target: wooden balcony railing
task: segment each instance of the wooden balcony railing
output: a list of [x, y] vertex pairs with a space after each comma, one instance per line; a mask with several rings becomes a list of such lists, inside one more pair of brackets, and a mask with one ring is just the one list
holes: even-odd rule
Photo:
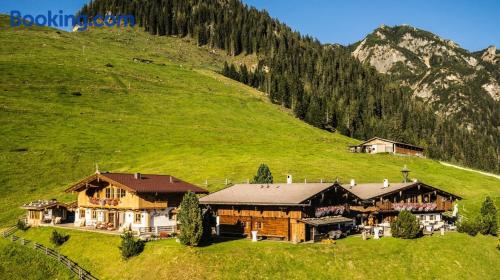
[[449, 201], [439, 201], [441, 202], [425, 203], [403, 203], [381, 202], [377, 202], [376, 205], [380, 210], [385, 211], [399, 211], [406, 210], [414, 212], [418, 212], [441, 211], [448, 211], [452, 210], [453, 206], [453, 202]]

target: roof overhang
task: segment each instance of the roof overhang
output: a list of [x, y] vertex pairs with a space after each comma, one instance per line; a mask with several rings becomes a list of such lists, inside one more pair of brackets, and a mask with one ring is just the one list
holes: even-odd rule
[[89, 176], [66, 189], [65, 192], [69, 192], [80, 191], [84, 189], [86, 189], [90, 187], [95, 187], [90, 184], [90, 182], [97, 180], [101, 180], [109, 183], [113, 185], [121, 188], [133, 193], [136, 193], [136, 190], [109, 178], [104, 175], [99, 173], [95, 173], [95, 174]]
[[209, 202], [199, 201], [200, 204], [207, 205], [216, 205], [237, 206], [279, 206], [294, 207], [292, 206], [301, 207], [310, 206], [310, 204], [302, 203], [298, 203], [294, 204], [290, 203], [275, 203], [255, 202], [217, 202], [211, 201]]
[[[456, 199], [461, 199], [463, 198], [459, 196], [442, 190], [432, 186], [426, 184], [421, 182], [414, 182], [414, 183], [404, 187], [392, 190], [389, 192], [373, 196], [367, 197], [359, 198], [361, 202], [367, 202], [371, 203], [372, 201], [373, 200], [378, 199], [382, 197], [394, 194], [414, 187], [420, 185], [433, 190], [453, 197]], [[354, 195], [349, 189], [341, 185], [340, 184], [341, 187]]]
[[311, 218], [301, 219], [298, 221], [314, 226], [330, 225], [334, 224], [345, 223], [353, 222], [353, 219], [341, 216], [334, 216], [332, 217]]

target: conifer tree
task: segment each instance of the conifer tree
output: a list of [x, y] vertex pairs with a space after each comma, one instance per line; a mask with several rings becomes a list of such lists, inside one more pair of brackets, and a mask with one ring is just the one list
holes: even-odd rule
[[480, 228], [481, 226], [480, 232], [483, 234], [497, 235], [498, 228], [497, 211], [497, 210], [493, 201], [488, 195], [482, 205], [480, 213], [481, 213], [480, 222]]
[[419, 222], [416, 217], [409, 211], [404, 210], [399, 213], [397, 217], [396, 221], [391, 224], [391, 232], [393, 237], [397, 237], [405, 239], [410, 239], [418, 237], [420, 231], [420, 227]]
[[178, 215], [179, 222], [180, 226], [180, 232], [179, 239], [182, 244], [190, 246], [198, 246], [203, 234], [203, 221], [202, 214], [197, 196], [192, 192], [188, 191], [184, 196], [180, 206], [180, 211]]
[[261, 164], [258, 169], [257, 173], [254, 177], [252, 183], [258, 184], [256, 183], [265, 184], [269, 184], [273, 183], [273, 177], [271, 172], [269, 168], [266, 164]]

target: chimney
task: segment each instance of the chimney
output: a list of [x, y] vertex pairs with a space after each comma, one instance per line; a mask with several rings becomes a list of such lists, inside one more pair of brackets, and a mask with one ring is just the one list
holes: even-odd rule
[[172, 176], [168, 176], [170, 177], [170, 183], [173, 183], [173, 179]]
[[293, 175], [289, 174], [287, 176], [287, 184], [292, 184], [293, 180], [292, 181], [292, 176]]
[[135, 173], [134, 174], [134, 178], [139, 180], [140, 178], [141, 180], [141, 173], [137, 173], [139, 172]]
[[384, 179], [383, 184], [383, 188], [385, 188], [389, 187], [389, 183], [388, 179]]
[[355, 179], [351, 179], [350, 184], [350, 188], [354, 187], [356, 184]]

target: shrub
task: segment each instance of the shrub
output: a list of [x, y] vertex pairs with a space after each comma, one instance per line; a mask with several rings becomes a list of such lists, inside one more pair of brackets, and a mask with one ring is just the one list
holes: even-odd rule
[[178, 216], [181, 227], [180, 228], [180, 232], [179, 239], [182, 244], [192, 246], [198, 246], [199, 243], [203, 234], [203, 222], [202, 215], [198, 199], [194, 193], [188, 191], [184, 196], [180, 206], [180, 211]]
[[481, 224], [482, 223], [478, 222], [478, 218], [474, 218], [469, 220], [464, 220], [460, 222], [457, 226], [457, 231], [460, 232], [469, 234], [471, 236], [476, 236], [480, 230], [481, 228]]
[[62, 234], [55, 230], [53, 230], [51, 237], [51, 241], [54, 245], [59, 246], [66, 242], [69, 238], [69, 235]]
[[406, 239], [410, 239], [418, 237], [421, 231], [419, 223], [416, 217], [409, 211], [401, 211], [398, 215], [396, 221], [391, 224], [391, 228], [392, 236], [401, 238]]
[[26, 231], [29, 227], [24, 220], [18, 220], [16, 225], [17, 229], [24, 231]]
[[145, 242], [141, 240], [134, 238], [132, 233], [131, 231], [127, 231], [121, 236], [122, 240], [121, 239], [121, 244], [119, 247], [123, 259], [127, 259], [133, 256], [139, 255], [142, 251], [143, 251]]

